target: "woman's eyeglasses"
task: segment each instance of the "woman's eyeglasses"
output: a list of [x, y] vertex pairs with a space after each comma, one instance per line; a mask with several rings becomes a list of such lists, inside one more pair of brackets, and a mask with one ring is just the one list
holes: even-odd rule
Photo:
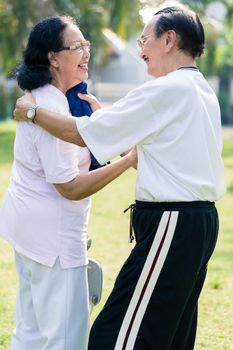
[[146, 39], [154, 34], [150, 34], [145, 36], [144, 36], [137, 39], [137, 43], [139, 47], [141, 50], [143, 49], [145, 44], [147, 40]]
[[89, 41], [82, 41], [75, 44], [69, 46], [63, 47], [57, 50], [57, 52], [63, 51], [64, 50], [77, 51], [78, 53], [82, 53], [84, 50], [89, 52], [90, 51], [90, 47], [91, 45]]

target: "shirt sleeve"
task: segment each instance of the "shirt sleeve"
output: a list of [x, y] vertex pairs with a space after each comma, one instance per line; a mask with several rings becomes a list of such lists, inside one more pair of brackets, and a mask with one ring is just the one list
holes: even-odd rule
[[76, 122], [77, 128], [84, 141], [90, 150], [102, 165], [114, 157], [131, 148], [153, 132], [154, 128], [153, 107], [149, 101], [143, 93], [142, 89], [138, 88], [133, 90], [123, 98], [114, 104], [111, 108], [98, 110], [93, 113], [91, 117], [85, 117], [77, 118]]
[[77, 150], [78, 146], [68, 143], [57, 138], [53, 136], [44, 130], [42, 130], [35, 144], [42, 166], [45, 176], [47, 182], [55, 184], [64, 183], [68, 182], [72, 180], [80, 173], [79, 169], [78, 164]]
[[[76, 125], [78, 130], [88, 147], [97, 159], [102, 164], [132, 147], [137, 144], [141, 145], [145, 143], [150, 143], [151, 139], [155, 139], [164, 129], [168, 128], [171, 132], [171, 137], [175, 137], [173, 126], [183, 122], [190, 107], [187, 100], [187, 96], [191, 96], [187, 92], [190, 84], [180, 79], [174, 75], [159, 78], [148, 82], [133, 90], [122, 99], [115, 103], [111, 108], [99, 110], [93, 113], [91, 118], [83, 117], [76, 119]], [[186, 112], [180, 113], [181, 109]]]
[[[79, 147], [73, 144], [61, 140], [53, 136], [43, 129], [36, 125], [36, 131], [34, 143], [44, 174], [46, 182], [56, 184], [69, 182], [73, 179], [80, 173], [78, 161], [78, 151]], [[68, 103], [66, 97], [58, 90], [51, 86], [46, 86], [32, 91], [38, 105], [51, 111], [63, 113], [67, 115], [69, 111]]]

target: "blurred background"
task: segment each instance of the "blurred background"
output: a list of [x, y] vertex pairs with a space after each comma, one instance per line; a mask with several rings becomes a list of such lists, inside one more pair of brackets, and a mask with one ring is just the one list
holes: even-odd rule
[[[144, 62], [140, 60], [136, 41], [146, 21], [152, 17], [158, 6], [164, 1], [148, 0], [49, 0], [0, 0], [0, 122], [11, 118], [13, 108], [16, 98], [22, 94], [14, 79], [10, 79], [12, 71], [16, 65], [20, 63], [28, 35], [32, 27], [40, 18], [56, 14], [67, 14], [76, 18], [85, 37], [91, 41], [91, 58], [89, 74], [89, 91], [95, 94], [102, 102], [111, 103], [123, 96], [131, 89], [152, 77], [147, 76]], [[227, 125], [233, 125], [233, 0], [222, 0], [218, 1], [204, 0], [184, 0], [180, 2], [188, 5], [198, 12], [204, 25], [206, 33], [206, 50], [204, 56], [199, 59], [198, 65], [219, 97], [222, 113], [222, 124]]]
[[[93, 93], [106, 104], [112, 103], [124, 95], [132, 88], [152, 78], [146, 74], [145, 63], [140, 59], [136, 39], [140, 34], [145, 22], [151, 18], [162, 1], [147, 0], [0, 0], [0, 207], [9, 183], [13, 158], [13, 150], [16, 122], [10, 121], [16, 98], [24, 93], [18, 88], [14, 79], [10, 79], [11, 74], [17, 64], [21, 62], [22, 52], [26, 45], [28, 35], [35, 23], [40, 19], [49, 15], [60, 14], [67, 14], [76, 18], [85, 37], [92, 42], [89, 70], [89, 91]], [[199, 60], [198, 65], [219, 97], [222, 113], [224, 143], [223, 154], [227, 184], [227, 193], [217, 204], [221, 220], [219, 240], [209, 268], [209, 273], [200, 302], [200, 316], [195, 350], [233, 350], [233, 305], [232, 301], [233, 279], [233, 237], [232, 233], [233, 221], [232, 211], [233, 203], [233, 0], [212, 1], [208, 0], [183, 0], [182, 3], [187, 4], [198, 12], [204, 25], [206, 34], [206, 52]], [[127, 242], [129, 216], [123, 214], [123, 209], [133, 202], [136, 172], [132, 169], [93, 197], [93, 205], [88, 232], [94, 243], [90, 256], [101, 263], [104, 269], [104, 284], [102, 301], [92, 312], [93, 321], [104, 303], [111, 290], [118, 271], [132, 248]], [[8, 350], [14, 324], [13, 318], [17, 280], [12, 250], [6, 242], [0, 241], [0, 350]]]

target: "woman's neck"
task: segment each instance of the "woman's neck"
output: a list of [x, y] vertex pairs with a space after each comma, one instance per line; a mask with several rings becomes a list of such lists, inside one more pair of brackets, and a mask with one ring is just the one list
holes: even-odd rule
[[51, 84], [52, 85], [56, 87], [58, 89], [64, 94], [66, 94], [67, 89], [63, 88], [65, 87], [55, 79], [52, 79]]

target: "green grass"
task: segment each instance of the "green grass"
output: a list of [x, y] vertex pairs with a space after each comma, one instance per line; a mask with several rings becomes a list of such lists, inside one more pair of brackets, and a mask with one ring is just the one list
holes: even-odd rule
[[[228, 139], [224, 143], [224, 159], [227, 182], [227, 192], [223, 199], [217, 203], [220, 217], [220, 233], [216, 249], [209, 265], [209, 273], [200, 299], [199, 310], [199, 318], [197, 338], [195, 350], [233, 350], [233, 305], [232, 301], [233, 281], [233, 236], [232, 232], [233, 224], [233, 140]], [[99, 306], [94, 308], [92, 315], [92, 321], [96, 317], [112, 288], [117, 273], [133, 246], [127, 243], [128, 237], [129, 213], [123, 214], [123, 210], [134, 200], [135, 170], [130, 170], [99, 193], [93, 196], [93, 206], [89, 228], [89, 234], [93, 241], [93, 245], [88, 255], [102, 263], [104, 274], [104, 285], [102, 301]], [[0, 241], [0, 350], [8, 350], [10, 338], [14, 325], [13, 321], [15, 297], [17, 285], [17, 278], [14, 266], [14, 259], [12, 250], [5, 241]], [[4, 198], [9, 180], [11, 170], [15, 125], [12, 121], [4, 124], [0, 124], [0, 204]]]

